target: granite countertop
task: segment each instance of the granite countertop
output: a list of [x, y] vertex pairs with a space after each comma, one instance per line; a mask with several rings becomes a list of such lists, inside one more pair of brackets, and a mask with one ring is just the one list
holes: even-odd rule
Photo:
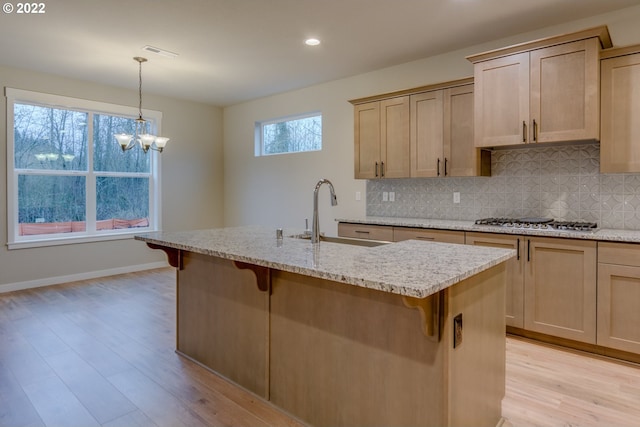
[[308, 240], [287, 237], [297, 234], [300, 230], [284, 230], [284, 238], [278, 243], [275, 228], [256, 226], [249, 226], [179, 232], [154, 232], [134, 236], [138, 240], [162, 246], [209, 255], [271, 268], [412, 297], [424, 298], [515, 256], [515, 250], [420, 241], [413, 240], [386, 244], [375, 247], [366, 247], [347, 244], [324, 242], [314, 245]]
[[339, 218], [335, 220], [339, 222], [376, 225], [398, 226], [431, 229], [452, 230], [524, 235], [547, 237], [554, 237], [578, 239], [601, 241], [636, 243], [640, 243], [640, 231], [634, 230], [608, 229], [600, 229], [593, 231], [547, 230], [541, 230], [483, 225], [475, 225], [474, 221], [409, 218], [382, 217], [366, 216], [368, 217], [350, 218]]

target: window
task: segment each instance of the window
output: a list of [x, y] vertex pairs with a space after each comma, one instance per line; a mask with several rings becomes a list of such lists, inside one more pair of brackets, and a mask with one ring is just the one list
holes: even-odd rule
[[[8, 248], [16, 248], [132, 237], [134, 233], [159, 229], [159, 156], [154, 152], [145, 153], [136, 148], [124, 154], [112, 135], [121, 132], [133, 133], [138, 111], [134, 108], [7, 88], [8, 220]], [[143, 111], [144, 116], [157, 128], [160, 124], [161, 112]]]
[[255, 155], [260, 156], [276, 154], [290, 153], [312, 151], [319, 151], [322, 147], [322, 117], [320, 113], [311, 113], [290, 117], [277, 119], [256, 123], [256, 146]]

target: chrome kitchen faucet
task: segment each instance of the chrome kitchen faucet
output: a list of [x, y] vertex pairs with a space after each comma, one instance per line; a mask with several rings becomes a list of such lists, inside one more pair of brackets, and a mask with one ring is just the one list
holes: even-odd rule
[[326, 183], [329, 187], [330, 191], [330, 201], [332, 206], [336, 206], [338, 204], [334, 188], [331, 182], [327, 179], [321, 179], [316, 185], [314, 191], [313, 218], [312, 225], [312, 229], [311, 242], [315, 244], [320, 242], [320, 237], [318, 209], [318, 193], [321, 186]]

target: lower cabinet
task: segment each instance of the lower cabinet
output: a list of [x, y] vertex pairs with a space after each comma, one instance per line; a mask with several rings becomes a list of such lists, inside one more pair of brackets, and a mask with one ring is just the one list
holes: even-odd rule
[[506, 325], [513, 327], [592, 344], [596, 343], [596, 242], [558, 238], [544, 238], [502, 234], [467, 232], [466, 243], [474, 245], [516, 249], [518, 255], [507, 263]]
[[340, 223], [338, 228], [340, 236], [392, 241], [415, 239], [429, 240], [450, 243], [464, 243], [479, 246], [516, 249], [517, 256], [508, 261], [506, 267], [507, 284], [506, 289], [506, 325], [515, 328], [602, 347], [640, 354], [640, 244], [603, 242], [588, 240], [545, 237], [531, 237], [519, 235], [477, 232], [468, 232], [392, 226], [381, 226]]
[[595, 344], [596, 342], [597, 253], [595, 241], [554, 238], [531, 237], [526, 239], [524, 279], [524, 329], [586, 343]]
[[389, 226], [373, 225], [339, 222], [338, 227], [338, 236], [344, 237], [365, 239], [387, 241], [393, 241], [393, 227]]
[[524, 328], [524, 264], [525, 258], [520, 255], [523, 253], [524, 237], [505, 234], [496, 234], [488, 233], [466, 232], [466, 243], [471, 245], [502, 248], [507, 249], [515, 249], [517, 252], [517, 256], [507, 261], [506, 270], [507, 283], [506, 288], [506, 325], [519, 328]]
[[345, 237], [396, 242], [412, 239], [451, 243], [465, 244], [465, 231], [440, 230], [408, 227], [347, 223], [341, 222], [338, 225], [338, 236]]
[[603, 242], [598, 245], [598, 268], [597, 345], [640, 354], [640, 245]]
[[465, 233], [461, 231], [440, 230], [404, 227], [397, 227], [393, 226], [393, 241], [396, 242], [413, 239], [448, 243], [465, 244]]

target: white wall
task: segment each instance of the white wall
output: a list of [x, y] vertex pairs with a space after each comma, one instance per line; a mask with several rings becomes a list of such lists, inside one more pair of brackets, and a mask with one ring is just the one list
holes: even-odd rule
[[[162, 224], [164, 230], [181, 230], [223, 226], [223, 202], [222, 109], [207, 105], [145, 94], [144, 107], [163, 112], [162, 133], [172, 138], [162, 156]], [[143, 242], [128, 239], [106, 242], [77, 244], [28, 249], [8, 250], [5, 244], [0, 247], [0, 291], [57, 283], [84, 278], [135, 270], [143, 267], [163, 264], [166, 259], [162, 252], [149, 249]], [[0, 88], [10, 87], [125, 105], [137, 106], [137, 92], [12, 68], [0, 67]], [[0, 242], [7, 243], [6, 213], [6, 120], [0, 119], [0, 209]], [[1, 102], [0, 117], [6, 117], [6, 102]]]
[[[225, 225], [263, 224], [271, 226], [302, 227], [304, 218], [311, 218], [313, 189], [318, 179], [324, 177], [333, 181], [340, 205], [331, 208], [325, 188], [321, 190], [320, 207], [321, 229], [331, 235], [337, 234], [337, 226], [333, 218], [365, 216], [365, 180], [354, 180], [353, 125], [353, 107], [347, 100], [472, 76], [473, 70], [465, 56], [518, 43], [580, 30], [601, 25], [608, 25], [615, 46], [640, 43], [640, 6], [625, 10], [572, 22], [517, 36], [385, 69], [256, 100], [224, 108], [224, 159], [225, 167], [224, 190], [225, 199], [224, 216]], [[323, 112], [323, 150], [318, 152], [254, 158], [254, 122], [262, 120], [316, 110]], [[361, 191], [362, 201], [355, 201], [355, 191]]]

